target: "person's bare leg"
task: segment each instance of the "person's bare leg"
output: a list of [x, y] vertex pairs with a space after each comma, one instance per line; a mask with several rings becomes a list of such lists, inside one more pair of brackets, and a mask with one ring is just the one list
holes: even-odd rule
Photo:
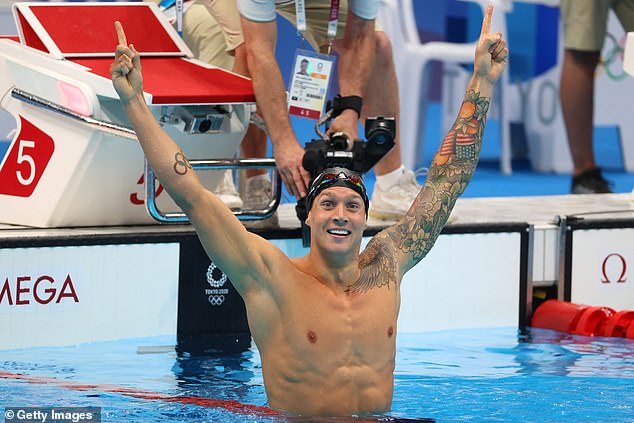
[[[241, 157], [246, 158], [262, 158], [266, 157], [267, 151], [267, 136], [265, 132], [257, 126], [253, 124], [250, 124], [241, 144]], [[247, 178], [253, 176], [262, 175], [267, 173], [267, 169], [247, 169], [246, 174]]]
[[394, 148], [375, 165], [374, 169], [377, 176], [386, 174], [395, 170], [402, 165], [398, 131], [399, 113], [399, 101], [397, 77], [392, 55], [391, 43], [385, 33], [377, 30], [376, 35], [377, 49], [375, 59], [375, 64], [364, 96], [362, 112], [362, 120], [368, 117], [382, 116], [389, 117], [395, 117], [397, 124], [397, 132]]
[[[247, 169], [243, 174], [247, 177], [241, 180], [242, 191], [244, 194], [244, 209], [249, 210], [257, 210], [266, 208], [273, 197], [272, 188], [269, 173], [270, 169]], [[267, 149], [267, 135], [261, 128], [254, 124], [250, 124], [241, 144], [241, 156], [244, 158], [261, 158], [266, 157]], [[243, 222], [247, 228], [277, 227], [279, 224], [277, 212], [265, 220], [247, 221]]]
[[[265, 132], [254, 124], [250, 124], [244, 137], [241, 143], [241, 156], [245, 158], [262, 158], [266, 157], [267, 149], [267, 136]], [[234, 52], [235, 56], [233, 72], [246, 76], [250, 76], [247, 63], [245, 46], [242, 43]], [[246, 178], [267, 173], [267, 169], [246, 169]]]
[[596, 167], [593, 148], [593, 124], [594, 76], [600, 53], [566, 49], [564, 53], [564, 57], [561, 75], [560, 96], [562, 111], [567, 133], [568, 142], [574, 166], [573, 176], [577, 176], [585, 171]]

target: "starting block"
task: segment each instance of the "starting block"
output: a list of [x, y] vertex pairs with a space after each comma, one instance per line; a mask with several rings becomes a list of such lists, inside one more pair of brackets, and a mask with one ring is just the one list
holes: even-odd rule
[[[249, 124], [250, 112], [255, 101], [251, 80], [194, 59], [191, 52], [154, 3], [15, 3], [13, 12], [20, 38], [0, 38], [0, 106], [15, 118], [17, 130], [0, 161], [0, 222], [37, 227], [63, 227], [142, 224], [156, 222], [146, 213], [144, 189], [144, 157], [111, 82], [109, 71], [117, 41], [114, 20], [122, 23], [128, 39], [141, 54], [146, 102], [165, 131], [178, 143], [189, 158], [233, 158]], [[158, 183], [153, 192], [157, 206], [166, 210], [179, 210]], [[200, 176], [207, 189], [214, 189], [220, 180], [219, 172], [206, 172]]]

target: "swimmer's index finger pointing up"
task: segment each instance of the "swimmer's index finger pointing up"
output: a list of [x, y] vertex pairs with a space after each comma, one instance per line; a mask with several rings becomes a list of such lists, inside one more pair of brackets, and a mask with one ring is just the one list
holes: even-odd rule
[[481, 31], [481, 36], [484, 35], [488, 35], [490, 31], [491, 22], [491, 18], [493, 11], [493, 6], [490, 2], [487, 7], [486, 12], [484, 16]]
[[122, 25], [119, 21], [115, 21], [115, 27], [117, 34], [118, 39], [118, 43], [121, 45], [128, 46], [125, 33]]

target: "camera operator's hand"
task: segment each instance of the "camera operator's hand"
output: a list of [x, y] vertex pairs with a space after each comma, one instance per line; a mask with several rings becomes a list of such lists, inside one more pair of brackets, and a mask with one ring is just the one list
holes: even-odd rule
[[302, 161], [305, 151], [297, 142], [286, 145], [275, 151], [274, 155], [278, 171], [289, 193], [299, 199], [306, 196], [307, 188], [310, 183], [310, 174], [303, 168]]
[[358, 138], [358, 121], [359, 117], [356, 111], [351, 109], [346, 109], [341, 112], [341, 114], [334, 119], [331, 124], [327, 131], [327, 135], [330, 135], [334, 133], [341, 132], [345, 133], [350, 140], [354, 140]]

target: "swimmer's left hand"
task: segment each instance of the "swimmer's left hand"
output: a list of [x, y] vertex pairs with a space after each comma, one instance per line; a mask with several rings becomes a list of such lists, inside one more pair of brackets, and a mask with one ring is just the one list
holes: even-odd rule
[[502, 33], [498, 32], [490, 34], [491, 17], [493, 12], [493, 7], [490, 3], [486, 11], [483, 21], [480, 36], [477, 44], [474, 65], [474, 74], [485, 78], [492, 83], [498, 79], [505, 68], [508, 61], [508, 56], [509, 52], [504, 39]]

